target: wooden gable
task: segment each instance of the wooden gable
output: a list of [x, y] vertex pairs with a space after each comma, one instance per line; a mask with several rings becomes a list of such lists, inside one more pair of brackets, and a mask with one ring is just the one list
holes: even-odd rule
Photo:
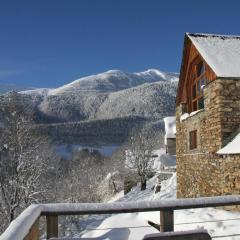
[[187, 35], [185, 35], [183, 54], [181, 66], [180, 75], [177, 94], [176, 101], [176, 105], [178, 106], [181, 104], [185, 104], [187, 108], [186, 111], [189, 113], [195, 110], [193, 109], [192, 104], [192, 90], [193, 80], [194, 82], [192, 75], [194, 70], [194, 66], [196, 66], [201, 61], [204, 65], [204, 75], [206, 79], [206, 84], [216, 79], [217, 77], [216, 75], [194, 45]]

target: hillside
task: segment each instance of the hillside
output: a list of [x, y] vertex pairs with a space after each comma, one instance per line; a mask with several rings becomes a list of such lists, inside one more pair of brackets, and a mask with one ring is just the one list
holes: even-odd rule
[[[159, 212], [141, 212], [139, 213], [127, 213], [117, 214], [110, 216], [93, 216], [82, 220], [76, 223], [74, 227], [74, 237], [109, 239], [129, 240], [142, 239], [144, 235], [151, 233], [157, 233], [159, 232], [148, 224], [149, 220], [155, 223], [159, 224]], [[239, 239], [239, 221], [240, 214], [236, 211], [228, 211], [217, 208], [202, 208], [198, 209], [190, 209], [174, 211], [174, 231], [186, 231], [203, 228], [211, 235], [213, 239], [228, 240], [235, 240]], [[156, 176], [148, 180], [147, 188], [145, 191], [141, 191], [139, 186], [133, 188], [125, 197], [122, 192], [118, 193], [113, 199], [113, 201], [122, 202], [130, 202], [145, 201], [149, 202], [157, 200], [158, 201], [176, 198], [176, 176], [174, 173], [171, 178], [162, 182], [162, 187], [160, 193], [154, 193], [154, 186], [156, 182]], [[76, 234], [76, 229], [80, 229], [80, 226], [86, 226], [84, 231], [80, 234]]]
[[173, 73], [165, 73], [154, 69], [139, 73], [127, 73], [117, 70], [113, 70], [103, 73], [79, 79], [71, 83], [55, 89], [39, 89], [21, 92], [23, 95], [29, 95], [33, 98], [41, 98], [37, 106], [40, 122], [45, 123], [52, 123], [89, 120], [104, 119], [133, 116], [150, 117], [154, 117], [159, 119], [174, 112], [174, 106], [177, 83], [177, 74]]
[[[173, 73], [165, 73], [158, 70], [151, 69], [140, 73], [127, 73], [117, 70], [113, 70], [103, 73], [79, 79], [61, 87], [54, 89], [49, 89], [45, 88], [22, 91], [20, 95], [25, 109], [34, 116], [35, 122], [55, 141], [70, 144], [93, 145], [101, 147], [103, 144], [108, 146], [113, 145], [121, 145], [129, 138], [129, 134], [147, 124], [148, 132], [160, 133], [163, 128], [162, 119], [166, 116], [173, 115], [175, 107], [175, 99], [177, 84], [177, 74]], [[8, 94], [1, 96], [1, 103], [8, 102]]]
[[105, 101], [101, 105], [97, 112], [97, 118], [105, 118], [106, 116], [110, 118], [123, 117], [131, 115], [135, 115], [147, 117], [152, 117], [160, 119], [167, 115], [174, 113], [175, 105], [176, 82], [157, 82], [155, 83], [146, 83], [142, 85], [124, 90], [117, 92], [111, 93]]

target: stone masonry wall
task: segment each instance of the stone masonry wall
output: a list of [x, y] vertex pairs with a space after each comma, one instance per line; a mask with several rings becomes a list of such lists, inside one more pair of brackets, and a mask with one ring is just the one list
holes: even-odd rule
[[[181, 105], [176, 108], [176, 120], [177, 134], [176, 141], [177, 163], [177, 194], [178, 198], [222, 195], [231, 194], [240, 194], [240, 155], [235, 155], [221, 156], [215, 153], [223, 147], [225, 139], [240, 126], [240, 80], [235, 80], [217, 79], [206, 86], [204, 90], [204, 100], [205, 108], [201, 110], [194, 115], [180, 122], [181, 110]], [[193, 130], [197, 130], [197, 148], [193, 150], [189, 150], [189, 132]]]

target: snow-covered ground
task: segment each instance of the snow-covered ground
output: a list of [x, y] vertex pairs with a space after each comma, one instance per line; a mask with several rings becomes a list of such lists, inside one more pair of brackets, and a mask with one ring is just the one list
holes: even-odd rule
[[[159, 212], [148, 212], [146, 213], [137, 213], [119, 214], [100, 218], [94, 220], [93, 216], [92, 221], [84, 232], [80, 237], [87, 237], [95, 239], [116, 240], [130, 240], [142, 239], [144, 235], [157, 232], [157, 230], [147, 224], [148, 219], [159, 224]], [[205, 208], [201, 209], [179, 210], [174, 212], [175, 231], [182, 230], [191, 230], [201, 228], [206, 228], [212, 237], [217, 236], [222, 236], [233, 235], [229, 237], [219, 237], [216, 239], [231, 240], [235, 240], [240, 239], [240, 235], [236, 236], [240, 231], [239, 227], [240, 221], [240, 213], [211, 208]], [[149, 200], [147, 201], [166, 199], [176, 198], [176, 175], [173, 173], [173, 177], [167, 180], [162, 183], [162, 188], [160, 193], [154, 194], [154, 186], [156, 177], [154, 177], [148, 181], [148, 185], [146, 191], [140, 191], [139, 187], [134, 188], [124, 197], [122, 192], [116, 195], [111, 201], [136, 201]]]

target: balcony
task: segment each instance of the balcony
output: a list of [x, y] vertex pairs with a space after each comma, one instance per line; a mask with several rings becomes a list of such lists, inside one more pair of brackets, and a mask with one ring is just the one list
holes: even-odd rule
[[[30, 206], [25, 210], [14, 220], [0, 237], [1, 240], [36, 240], [40, 239], [39, 224], [40, 217], [44, 217], [46, 220], [46, 239], [63, 239], [58, 237], [58, 217], [65, 215], [80, 215], [103, 214], [134, 213], [140, 212], [159, 211], [160, 225], [150, 222], [148, 223], [161, 232], [160, 234], [155, 234], [143, 237], [144, 240], [153, 239], [157, 240], [164, 239], [184, 239], [200, 239], [211, 239], [209, 235], [204, 231], [174, 232], [174, 210], [189, 209], [197, 208], [218, 207], [240, 205], [240, 195], [233, 195], [229, 196], [209, 197], [190, 199], [182, 199], [141, 202], [109, 203], [67, 203], [45, 204], [35, 204]], [[169, 232], [166, 234], [163, 232]]]

